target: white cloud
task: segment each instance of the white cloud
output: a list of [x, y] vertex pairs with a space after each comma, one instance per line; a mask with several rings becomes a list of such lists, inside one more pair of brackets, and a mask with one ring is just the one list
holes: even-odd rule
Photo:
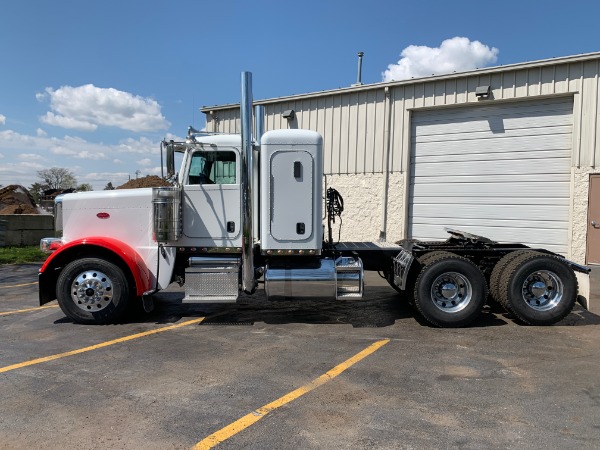
[[5, 116], [1, 114], [0, 115], [0, 125], [4, 125], [6, 122], [6, 116]]
[[496, 62], [499, 51], [495, 46], [491, 48], [478, 41], [471, 41], [465, 37], [455, 37], [443, 41], [439, 47], [435, 48], [424, 46], [409, 45], [401, 53], [401, 59], [395, 64], [388, 65], [388, 69], [382, 74], [383, 81], [401, 80], [420, 77], [470, 70], [492, 64]]
[[47, 133], [42, 129], [37, 127], [36, 134], [39, 137], [43, 137], [47, 136]]
[[74, 129], [82, 131], [94, 131], [99, 127], [95, 124], [90, 122], [79, 120], [74, 118], [55, 114], [52, 112], [47, 112], [45, 116], [40, 117], [40, 121], [48, 125], [56, 126], [69, 129]]
[[149, 138], [142, 137], [138, 140], [128, 138], [119, 142], [117, 146], [119, 152], [129, 153], [150, 154], [158, 154], [160, 151], [160, 142], [152, 142]]
[[152, 165], [153, 162], [154, 161], [148, 158], [143, 158], [145, 159], [138, 160], [137, 162], [139, 165], [147, 167], [148, 166]]
[[45, 93], [35, 94], [39, 102], [50, 98], [50, 111], [39, 119], [44, 123], [65, 128], [87, 131], [94, 131], [100, 126], [114, 127], [135, 132], [163, 130], [171, 126], [162, 114], [160, 105], [153, 99], [139, 96], [112, 88], [100, 88], [90, 84], [78, 87], [64, 86], [58, 89], [46, 88]]
[[36, 160], [42, 160], [45, 158], [41, 155], [32, 153], [22, 153], [18, 155], [17, 154], [17, 158], [23, 160], [29, 161]]

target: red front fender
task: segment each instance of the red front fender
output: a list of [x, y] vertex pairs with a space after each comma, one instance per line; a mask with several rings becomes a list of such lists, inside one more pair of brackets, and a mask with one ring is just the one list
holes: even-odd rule
[[113, 255], [121, 260], [128, 268], [135, 282], [136, 292], [138, 297], [151, 289], [151, 283], [150, 272], [145, 263], [138, 253], [128, 245], [116, 239], [107, 237], [90, 237], [72, 241], [60, 247], [49, 256], [39, 271], [39, 283], [40, 305], [56, 299], [56, 282], [59, 273], [56, 269], [64, 266], [73, 260], [95, 254], [94, 250], [100, 249]]

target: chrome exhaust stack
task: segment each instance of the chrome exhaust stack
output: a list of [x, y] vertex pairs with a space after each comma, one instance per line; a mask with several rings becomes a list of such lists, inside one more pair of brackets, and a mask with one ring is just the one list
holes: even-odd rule
[[242, 152], [242, 172], [241, 176], [242, 204], [242, 288], [246, 293], [251, 294], [255, 291], [256, 283], [254, 265], [254, 256], [253, 241], [254, 231], [253, 208], [253, 165], [252, 124], [252, 74], [249, 72], [242, 72], [241, 77], [241, 101], [240, 106], [241, 128]]

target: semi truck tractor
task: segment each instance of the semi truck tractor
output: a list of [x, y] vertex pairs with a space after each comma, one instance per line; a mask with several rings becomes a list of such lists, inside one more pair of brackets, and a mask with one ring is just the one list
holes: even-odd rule
[[[579, 297], [586, 304], [589, 290], [589, 269], [549, 251], [516, 243], [502, 243], [451, 228], [446, 241], [426, 242], [408, 239], [394, 243], [378, 242], [339, 242], [337, 229], [343, 209], [343, 198], [333, 187], [324, 187], [322, 137], [315, 131], [290, 129], [262, 132], [261, 113], [257, 114], [253, 137], [251, 73], [243, 72], [241, 87], [241, 135], [200, 133], [190, 127], [185, 142], [162, 141], [160, 154], [165, 156], [166, 175], [174, 185], [167, 187], [73, 193], [55, 199], [55, 223], [60, 237], [42, 239], [41, 248], [51, 253], [39, 271], [40, 305], [57, 299], [64, 314], [77, 323], [104, 324], [122, 320], [127, 308], [138, 303], [150, 312], [154, 294], [177, 281], [186, 291], [182, 302], [201, 303], [236, 302], [240, 293], [255, 294], [258, 290], [271, 300], [314, 299], [325, 301], [359, 302], [364, 294], [364, 271], [376, 271], [431, 324], [442, 327], [464, 327], [477, 318], [488, 300], [498, 302], [519, 320], [532, 325], [552, 325], [569, 314]], [[175, 173], [175, 154], [180, 154], [181, 168]]]

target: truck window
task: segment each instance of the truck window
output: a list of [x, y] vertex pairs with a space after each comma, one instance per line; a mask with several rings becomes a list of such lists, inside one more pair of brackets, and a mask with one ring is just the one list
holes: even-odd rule
[[197, 151], [192, 154], [188, 179], [188, 184], [192, 185], [199, 184], [236, 184], [236, 154], [232, 151]]

